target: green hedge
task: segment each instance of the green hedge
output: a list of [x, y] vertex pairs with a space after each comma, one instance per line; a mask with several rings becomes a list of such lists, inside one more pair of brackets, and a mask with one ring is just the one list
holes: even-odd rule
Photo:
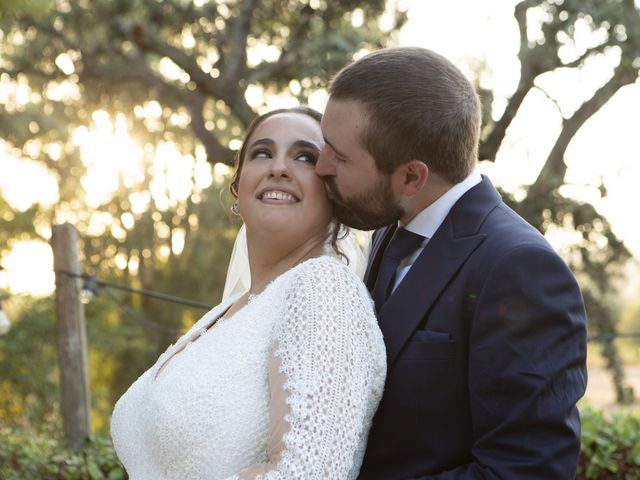
[[576, 480], [640, 480], [640, 414], [617, 414], [610, 418], [605, 417], [602, 413], [590, 408], [585, 408], [581, 410], [582, 428], [582, 447], [578, 471]]
[[84, 452], [80, 453], [61, 447], [62, 441], [50, 432], [39, 434], [29, 433], [21, 430], [0, 426], [0, 480], [32, 480], [36, 479], [49, 480], [103, 480], [123, 480], [128, 478], [116, 455], [109, 439], [96, 435], [92, 438]]
[[[118, 461], [110, 441], [104, 437], [96, 436], [92, 439], [84, 453], [77, 453], [61, 447], [60, 439], [51, 432], [47, 432], [37, 435], [16, 429], [0, 426], [0, 479], [5, 480], [39, 479], [48, 480], [77, 480], [92, 479], [122, 480], [128, 477]], [[640, 414], [622, 414], [607, 418], [602, 413], [590, 408], [585, 408], [581, 410], [582, 424], [582, 449], [576, 480], [640, 480]]]

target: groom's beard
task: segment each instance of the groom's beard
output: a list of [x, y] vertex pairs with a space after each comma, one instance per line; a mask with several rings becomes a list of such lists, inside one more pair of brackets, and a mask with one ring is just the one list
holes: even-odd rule
[[322, 177], [331, 193], [331, 197], [334, 207], [334, 214], [339, 222], [353, 228], [361, 230], [371, 230], [383, 227], [399, 220], [405, 213], [403, 208], [396, 204], [391, 187], [390, 180], [383, 176], [377, 185], [363, 192], [348, 199], [344, 198], [339, 191], [333, 177]]

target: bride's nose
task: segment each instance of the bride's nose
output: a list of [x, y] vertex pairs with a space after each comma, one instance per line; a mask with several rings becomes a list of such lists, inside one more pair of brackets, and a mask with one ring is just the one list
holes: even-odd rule
[[277, 178], [282, 177], [289, 177], [289, 167], [287, 159], [285, 155], [276, 155], [272, 159], [270, 171], [270, 176], [277, 177]]

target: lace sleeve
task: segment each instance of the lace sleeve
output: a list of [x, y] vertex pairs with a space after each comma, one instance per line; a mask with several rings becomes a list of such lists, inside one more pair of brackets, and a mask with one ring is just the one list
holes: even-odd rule
[[277, 453], [269, 471], [257, 466], [242, 474], [240, 478], [281, 479], [339, 479], [354, 478], [359, 470], [372, 417], [381, 396], [386, 369], [384, 345], [366, 288], [351, 272], [334, 260], [320, 259], [302, 267], [287, 294], [287, 313], [277, 335], [276, 355], [280, 361], [280, 372], [284, 378], [284, 391], [286, 395], [287, 413], [284, 420], [288, 428], [280, 443], [282, 451]]

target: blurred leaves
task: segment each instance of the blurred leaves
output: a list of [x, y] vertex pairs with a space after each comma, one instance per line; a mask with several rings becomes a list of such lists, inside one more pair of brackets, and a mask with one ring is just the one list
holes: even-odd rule
[[24, 13], [39, 17], [44, 16], [53, 4], [53, 0], [0, 0], [0, 14], [11, 14]]
[[0, 196], [0, 252], [8, 250], [14, 242], [24, 238], [30, 238], [33, 234], [33, 224], [39, 206], [35, 205], [25, 211], [21, 211], [17, 210], [10, 205]]
[[[47, 116], [55, 114], [59, 125], [67, 130], [87, 123], [91, 111], [99, 109], [122, 112], [135, 124], [133, 128], [142, 140], [157, 144], [161, 139], [174, 141], [192, 152], [194, 136], [205, 147], [210, 162], [231, 163], [233, 155], [228, 146], [230, 139], [238, 138], [255, 113], [245, 98], [245, 90], [252, 85], [270, 94], [287, 93], [304, 102], [361, 48], [379, 48], [391, 35], [379, 27], [377, 18], [385, 12], [385, 1], [283, 2], [277, 0], [201, 2], [196, 3], [168, 0], [163, 2], [117, 1], [92, 3], [59, 1], [46, 18], [39, 19], [23, 11], [0, 21], [6, 39], [1, 63], [4, 83], [13, 80], [29, 86], [33, 101], [45, 115], [39, 117], [23, 105], [10, 103], [7, 114], [0, 114], [0, 124], [13, 131], [9, 124], [25, 125], [34, 122], [43, 134]], [[150, 129], [134, 112], [135, 105], [141, 106], [155, 100], [161, 104], [160, 128]], [[390, 31], [400, 27], [407, 18], [402, 12], [395, 12]], [[24, 139], [15, 133], [9, 138], [15, 146], [22, 147]], [[354, 29], [351, 21], [355, 10], [363, 25]], [[188, 116], [188, 121], [176, 126], [174, 114]], [[55, 88], [63, 83], [69, 94], [61, 98]], [[288, 85], [295, 80], [297, 84], [293, 93]], [[224, 118], [225, 127], [219, 127], [218, 118]]]
[[605, 480], [623, 479], [634, 480], [640, 478], [640, 416], [628, 413], [621, 413], [609, 418], [602, 413], [591, 408], [581, 409], [582, 430], [581, 435], [582, 447], [576, 480]]
[[[54, 0], [41, 9], [29, 8], [32, 2], [3, 2], [0, 20], [0, 94], [4, 99], [0, 115], [0, 146], [15, 157], [43, 165], [56, 180], [58, 201], [48, 206], [38, 201], [27, 211], [17, 211], [0, 197], [0, 257], [17, 240], [48, 238], [51, 223], [72, 222], [81, 233], [81, 262], [86, 272], [111, 282], [159, 291], [211, 304], [219, 302], [238, 222], [229, 212], [224, 170], [214, 165], [233, 163], [234, 146], [257, 111], [265, 110], [268, 95], [290, 96], [303, 103], [360, 50], [385, 46], [406, 19], [406, 14], [390, 7], [385, 29], [378, 22], [386, 8], [385, 0], [363, 1], [224, 0], [214, 1], [82, 1]], [[54, 323], [51, 299], [12, 304], [10, 336], [0, 337], [0, 409], [4, 418], [34, 425], [56, 412], [57, 380]], [[175, 338], [132, 322], [113, 302], [103, 295], [91, 300], [86, 309], [94, 429], [106, 432], [113, 403], [129, 386]], [[118, 294], [118, 299], [148, 319], [173, 329], [187, 329], [203, 312], [131, 294]], [[95, 163], [112, 165], [96, 182]], [[109, 195], [100, 197], [95, 190], [105, 190]], [[97, 131], [104, 137], [90, 137]]]
[[99, 434], [91, 438], [83, 452], [73, 451], [64, 447], [62, 442], [52, 425], [44, 425], [41, 432], [12, 428], [0, 423], [0, 435], [3, 439], [0, 449], [0, 478], [7, 480], [37, 479], [46, 480], [123, 480], [129, 477], [118, 460], [112, 445], [110, 441]]

